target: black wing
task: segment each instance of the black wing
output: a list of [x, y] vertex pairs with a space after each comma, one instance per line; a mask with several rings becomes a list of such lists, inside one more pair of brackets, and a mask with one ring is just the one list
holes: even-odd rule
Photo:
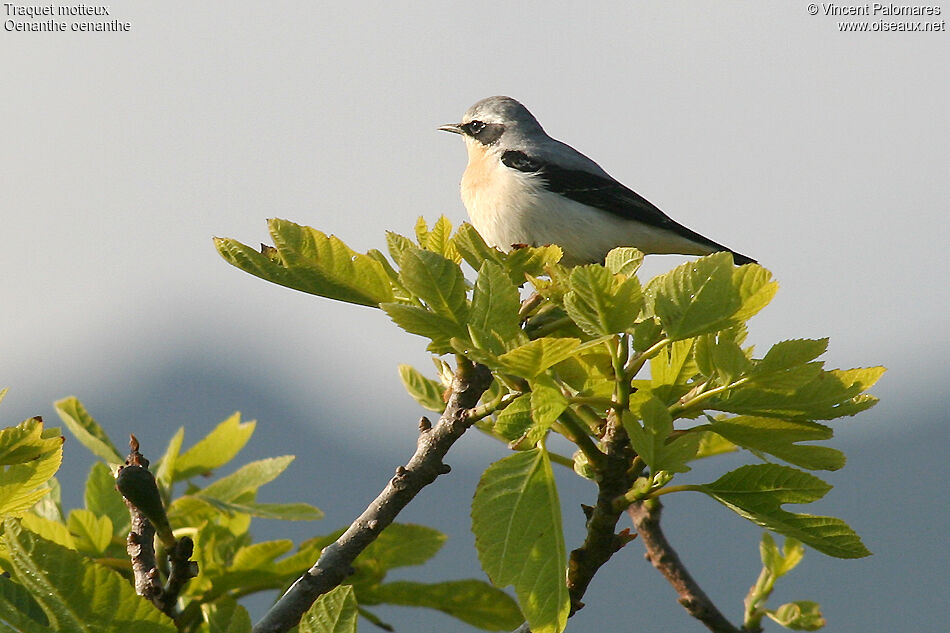
[[525, 172], [536, 173], [544, 180], [547, 189], [573, 200], [602, 210], [620, 217], [672, 232], [694, 242], [706, 245], [718, 250], [733, 252], [735, 264], [739, 265], [755, 261], [707, 238], [675, 222], [645, 198], [615, 180], [582, 170], [568, 169], [538, 160], [520, 151], [509, 150], [503, 153], [502, 162], [510, 168]]

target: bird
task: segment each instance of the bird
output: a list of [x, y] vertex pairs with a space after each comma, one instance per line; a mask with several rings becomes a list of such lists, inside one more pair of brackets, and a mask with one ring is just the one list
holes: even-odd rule
[[504, 96], [492, 96], [478, 101], [465, 112], [461, 122], [439, 126], [439, 130], [461, 135], [467, 148], [468, 161], [460, 186], [462, 200], [475, 229], [489, 245], [507, 251], [520, 246], [558, 245], [563, 251], [561, 263], [568, 266], [604, 262], [607, 253], [615, 247], [632, 246], [646, 254], [705, 255], [722, 251], [731, 252], [736, 265], [755, 263], [753, 259], [730, 249], [674, 221], [653, 204], [612, 177], [594, 161], [572, 147], [549, 136], [529, 110], [515, 99]]

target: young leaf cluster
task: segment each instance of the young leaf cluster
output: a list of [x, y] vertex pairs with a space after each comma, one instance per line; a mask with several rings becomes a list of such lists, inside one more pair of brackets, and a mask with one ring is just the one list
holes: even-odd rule
[[[716, 253], [679, 266], [644, 283], [636, 276], [643, 255], [631, 247], [611, 250], [604, 263], [568, 268], [559, 264], [561, 250], [555, 246], [517, 248], [507, 253], [488, 247], [471, 226], [463, 223], [455, 232], [444, 216], [430, 227], [420, 218], [412, 238], [393, 233], [387, 235], [388, 257], [374, 250], [361, 255], [318, 231], [276, 219], [269, 223], [274, 246], [257, 251], [228, 238], [215, 240], [220, 253], [235, 266], [266, 279], [326, 297], [381, 308], [399, 328], [423, 338], [436, 359], [436, 378], [404, 365], [398, 372], [408, 392], [425, 408], [440, 412], [450, 370], [442, 356], [454, 353], [490, 368], [496, 380], [473, 412], [479, 428], [519, 452], [487, 468], [473, 501], [473, 527], [482, 567], [498, 586], [512, 585], [532, 632], [563, 631], [571, 602], [564, 588], [565, 550], [551, 463], [567, 464], [602, 487], [607, 478], [627, 491], [615, 499], [616, 508], [657, 496], [684, 491], [702, 492], [742, 517], [835, 557], [852, 558], [869, 554], [857, 535], [839, 518], [789, 512], [783, 505], [811, 503], [823, 497], [831, 487], [809, 471], [836, 470], [845, 464], [841, 451], [815, 443], [831, 439], [833, 431], [826, 421], [859, 413], [877, 401], [865, 392], [881, 376], [883, 368], [826, 369], [820, 359], [828, 340], [794, 339], [778, 342], [760, 355], [746, 341], [748, 320], [768, 304], [778, 287], [768, 271], [755, 263], [735, 267], [730, 253]], [[742, 448], [760, 461], [725, 473], [713, 482], [678, 483], [696, 459]], [[549, 452], [545, 440], [551, 432], [562, 435], [578, 447], [572, 458]], [[623, 469], [609, 466], [619, 450], [628, 461]], [[768, 613], [786, 625], [793, 617]]]
[[[288, 456], [252, 461], [223, 476], [212, 476], [229, 465], [252, 437], [256, 424], [234, 414], [185, 451], [183, 428], [175, 433], [161, 457], [152, 466], [174, 535], [193, 538], [198, 575], [185, 585], [174, 621], [135, 591], [131, 582], [132, 570], [125, 543], [130, 527], [130, 512], [118, 491], [113, 473], [121, 459], [117, 447], [76, 397], [56, 402], [57, 411], [76, 439], [100, 459], [92, 466], [85, 484], [85, 507], [63, 511], [54, 474], [61, 463], [63, 439], [59, 429], [46, 427], [36, 417], [0, 431], [0, 521], [0, 605], [0, 630], [33, 631], [87, 631], [99, 633], [251, 632], [251, 618], [237, 600], [260, 591], [284, 590], [310, 567], [326, 546], [333, 542], [342, 530], [295, 545], [291, 540], [255, 542], [250, 529], [254, 517], [288, 520], [322, 519], [322, 511], [306, 503], [259, 503], [258, 489], [282, 474], [294, 459]], [[382, 603], [434, 608], [486, 631], [512, 629], [523, 619], [513, 599], [480, 579], [431, 583], [385, 582], [389, 570], [423, 563], [437, 553], [446, 536], [422, 525], [393, 524], [356, 560], [346, 585], [320, 598], [301, 623], [299, 631], [356, 631], [356, 615], [381, 623], [368, 607]]]
[[763, 616], [766, 616], [784, 627], [794, 630], [814, 631], [823, 627], [825, 623], [818, 604], [812, 601], [798, 601], [784, 604], [775, 609], [767, 609], [764, 605], [771, 594], [777, 579], [787, 574], [800, 563], [805, 553], [801, 543], [793, 538], [787, 538], [782, 549], [778, 547], [773, 538], [766, 532], [761, 539], [760, 550], [763, 568], [756, 582], [750, 590], [745, 602], [744, 630], [760, 630]]

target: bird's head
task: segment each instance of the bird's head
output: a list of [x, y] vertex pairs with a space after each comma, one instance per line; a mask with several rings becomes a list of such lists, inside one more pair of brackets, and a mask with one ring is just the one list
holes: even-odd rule
[[519, 102], [507, 96], [494, 96], [478, 101], [466, 111], [460, 123], [443, 125], [437, 129], [462, 135], [467, 144], [477, 143], [483, 146], [518, 146], [526, 139], [545, 134], [543, 129], [533, 115]]

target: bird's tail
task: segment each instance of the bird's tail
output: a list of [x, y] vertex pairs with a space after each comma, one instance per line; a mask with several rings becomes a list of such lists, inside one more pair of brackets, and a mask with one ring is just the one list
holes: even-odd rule
[[757, 261], [745, 255], [729, 250], [730, 253], [732, 253], [735, 265], [738, 266], [751, 263], [757, 263]]

